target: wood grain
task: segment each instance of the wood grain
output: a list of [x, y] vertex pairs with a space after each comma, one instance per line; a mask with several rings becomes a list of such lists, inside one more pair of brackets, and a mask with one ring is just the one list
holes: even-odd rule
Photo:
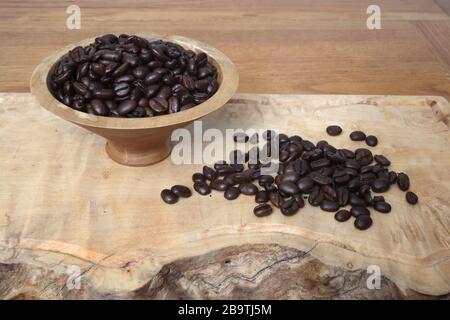
[[[150, 167], [132, 168], [121, 166], [111, 161], [103, 152], [103, 139], [41, 110], [29, 94], [0, 94], [0, 171], [2, 175], [0, 182], [0, 263], [34, 266], [62, 273], [69, 266], [79, 266], [88, 287], [100, 294], [124, 294], [139, 290], [167, 264], [177, 259], [195, 256], [232, 245], [275, 243], [305, 252], [327, 265], [349, 270], [364, 270], [369, 265], [378, 265], [382, 273], [405, 292], [409, 289], [434, 295], [450, 293], [449, 191], [450, 163], [449, 103], [440, 97], [253, 95], [237, 95], [227, 106], [204, 118], [203, 128], [263, 128], [268, 126], [317, 141], [324, 137], [324, 127], [331, 122], [342, 126], [346, 133], [356, 129], [362, 129], [378, 136], [381, 143], [372, 151], [384, 154], [393, 162], [392, 170], [408, 172], [412, 180], [412, 188], [421, 196], [418, 206], [407, 205], [402, 192], [393, 187], [386, 196], [394, 209], [389, 215], [373, 213], [374, 225], [367, 231], [356, 230], [351, 221], [340, 225], [330, 214], [308, 205], [293, 217], [285, 217], [277, 211], [267, 218], [259, 219], [252, 214], [254, 199], [242, 196], [233, 202], [226, 201], [219, 191], [205, 197], [197, 195], [171, 206], [165, 205], [159, 197], [160, 190], [177, 183], [191, 185], [191, 173], [201, 169], [201, 165], [175, 165], [168, 159]], [[357, 148], [361, 143], [349, 141], [347, 133], [330, 140], [336, 146]]]
[[207, 1], [203, 0], [187, 1], [140, 0], [126, 2], [120, 1], [80, 0], [75, 3], [81, 7], [82, 17], [81, 30], [67, 30], [65, 23], [67, 16], [65, 9], [72, 1], [40, 0], [13, 1], [5, 0], [0, 2], [0, 91], [28, 91], [28, 80], [34, 67], [46, 56], [65, 45], [97, 34], [109, 32], [154, 32], [164, 34], [178, 34], [200, 40], [221, 50], [236, 63], [241, 77], [239, 91], [254, 93], [323, 93], [441, 95], [450, 100], [449, 77], [450, 70], [448, 49], [445, 45], [450, 37], [448, 8], [450, 0], [412, 0], [408, 1], [392, 0], [376, 1], [382, 11], [382, 29], [371, 31], [366, 29], [366, 7], [374, 1], [364, 0], [344, 0], [340, 1], [320, 0], [293, 0]]

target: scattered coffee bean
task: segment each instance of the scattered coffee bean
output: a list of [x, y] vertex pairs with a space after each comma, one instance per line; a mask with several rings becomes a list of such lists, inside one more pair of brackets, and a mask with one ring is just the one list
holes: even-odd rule
[[264, 203], [265, 204], [261, 204], [255, 207], [253, 211], [256, 217], [264, 217], [270, 215], [273, 211], [272, 207], [268, 204]]
[[336, 136], [340, 134], [341, 134], [342, 130], [343, 129], [339, 126], [335, 125], [331, 125], [327, 127], [326, 130], [327, 133], [332, 136]]
[[388, 203], [384, 201], [376, 201], [373, 206], [376, 211], [383, 213], [389, 213], [391, 210], [391, 205]]
[[364, 132], [360, 131], [353, 131], [350, 135], [350, 139], [353, 141], [362, 141], [366, 139], [366, 136]]
[[242, 194], [247, 195], [256, 195], [257, 191], [258, 193], [258, 189], [253, 183], [247, 182], [249, 183], [244, 183], [239, 186], [239, 188]]
[[383, 155], [375, 155], [374, 158], [375, 161], [379, 164], [383, 166], [390, 166], [391, 162]]
[[373, 147], [377, 145], [378, 144], [378, 140], [376, 136], [370, 135], [368, 135], [365, 140], [366, 144], [369, 146]]
[[224, 197], [228, 200], [232, 200], [237, 199], [241, 192], [237, 187], [231, 186], [233, 187], [229, 187], [224, 193]]
[[195, 182], [193, 188], [194, 186], [194, 190], [198, 192], [199, 194], [203, 195], [207, 195], [211, 193], [211, 189], [209, 185], [207, 183], [203, 182]]
[[350, 211], [353, 217], [358, 217], [362, 215], [370, 215], [370, 212], [366, 207], [362, 206], [353, 206]]
[[336, 202], [328, 200], [323, 200], [323, 201], [320, 206], [320, 208], [324, 211], [332, 212], [336, 212], [337, 209], [338, 211], [339, 206], [340, 205]]
[[[133, 35], [122, 35], [118, 36], [106, 35], [96, 38], [95, 42], [84, 47], [79, 46], [71, 50], [55, 63], [49, 74], [49, 89], [53, 96], [61, 102], [76, 110], [102, 116], [125, 117], [147, 117], [183, 111], [188, 109], [205, 101], [213, 95], [219, 87], [217, 69], [209, 60], [208, 56], [204, 52], [196, 53], [191, 50], [187, 50], [177, 44], [160, 40], [149, 40]], [[106, 107], [107, 101], [111, 101], [117, 106], [113, 108]]]
[[343, 209], [338, 211], [337, 211], [334, 216], [336, 220], [340, 222], [344, 222], [348, 220], [352, 216], [350, 212], [350, 211]]
[[169, 189], [165, 189], [161, 191], [161, 197], [164, 202], [168, 204], [173, 204], [177, 202], [179, 198], [177, 195], [170, 190]]
[[418, 197], [414, 192], [408, 191], [407, 193], [406, 191], [406, 196], [405, 196], [408, 203], [414, 205], [418, 203]]
[[372, 220], [370, 216], [368, 215], [359, 215], [355, 220], [354, 224], [357, 229], [361, 230], [365, 230], [369, 228], [372, 224]]
[[227, 190], [230, 185], [225, 181], [222, 179], [215, 179], [217, 180], [213, 180], [210, 185], [211, 188], [218, 191], [223, 191]]
[[206, 182], [206, 177], [201, 173], [194, 173], [192, 177], [192, 181], [195, 183], [196, 182]]
[[267, 191], [261, 190], [257, 192], [255, 196], [255, 202], [258, 203], [265, 203], [269, 201], [269, 193]]
[[187, 198], [191, 196], [192, 194], [191, 190], [187, 187], [182, 185], [176, 185], [172, 187], [171, 190], [174, 194], [180, 197]]
[[372, 184], [372, 190], [375, 192], [380, 193], [385, 192], [390, 188], [390, 184], [389, 180], [381, 178], [377, 178], [379, 179], [375, 179]]
[[409, 189], [410, 183], [408, 175], [402, 172], [403, 173], [398, 173], [397, 178], [397, 184], [401, 191], [406, 191]]

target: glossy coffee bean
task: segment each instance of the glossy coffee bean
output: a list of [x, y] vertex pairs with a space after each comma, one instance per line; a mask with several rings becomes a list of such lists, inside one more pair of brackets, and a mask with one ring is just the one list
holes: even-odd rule
[[265, 203], [269, 201], [269, 193], [267, 191], [261, 190], [257, 192], [255, 196], [255, 202], [258, 203]]
[[337, 202], [332, 201], [328, 200], [324, 200], [321, 204], [320, 207], [323, 211], [334, 212], [335, 212], [338, 210], [339, 206]]
[[195, 182], [193, 186], [195, 191], [202, 195], [207, 195], [211, 193], [211, 189], [209, 185], [205, 182]]
[[258, 193], [258, 188], [252, 183], [244, 183], [240, 185], [239, 188], [242, 194], [247, 195], [256, 195], [257, 191]]
[[283, 215], [287, 216], [291, 216], [296, 214], [300, 209], [300, 207], [295, 199], [291, 198], [291, 199], [286, 201], [286, 202], [280, 204], [280, 208]]
[[237, 199], [241, 192], [237, 187], [231, 186], [224, 192], [224, 197], [228, 200], [232, 200]]
[[314, 184], [314, 181], [309, 177], [305, 177], [298, 180], [297, 185], [299, 192], [305, 193], [309, 191], [313, 188]]
[[375, 179], [372, 184], [372, 190], [375, 192], [380, 193], [385, 192], [390, 188], [390, 184], [389, 180], [385, 179]]
[[384, 201], [378, 201], [373, 204], [373, 208], [377, 211], [383, 213], [389, 213], [391, 210], [391, 205], [388, 203]]
[[177, 195], [170, 190], [169, 189], [165, 189], [161, 191], [161, 197], [164, 202], [168, 204], [173, 204], [177, 202], [179, 198]]
[[360, 131], [355, 131], [351, 132], [350, 136], [349, 136], [352, 141], [362, 141], [366, 139], [366, 136], [364, 132]]
[[383, 155], [375, 155], [374, 158], [375, 161], [379, 164], [383, 166], [388, 166], [392, 163]]
[[407, 202], [410, 204], [414, 205], [418, 203], [418, 197], [414, 192], [408, 191], [405, 196]]
[[365, 207], [361, 206], [353, 206], [350, 211], [353, 217], [358, 217], [362, 215], [370, 215], [370, 211]]
[[373, 222], [370, 216], [366, 215], [361, 215], [356, 218], [354, 224], [355, 227], [360, 230], [365, 230], [369, 228], [372, 224]]
[[339, 126], [335, 125], [331, 125], [326, 128], [326, 131], [329, 135], [334, 136], [340, 135], [342, 132], [342, 128]]
[[183, 185], [174, 185], [171, 189], [172, 193], [180, 197], [187, 198], [191, 196], [192, 194], [191, 190], [187, 187]]
[[378, 140], [376, 136], [372, 135], [368, 135], [365, 140], [366, 144], [369, 146], [373, 147], [377, 145], [378, 144]]
[[258, 217], [264, 217], [269, 215], [272, 214], [273, 210], [271, 206], [269, 204], [263, 203], [265, 204], [261, 204], [255, 207], [253, 211], [254, 215]]
[[335, 219], [336, 220], [340, 222], [344, 222], [350, 219], [351, 215], [350, 211], [343, 209], [336, 212], [334, 217]]
[[213, 181], [212, 181], [210, 185], [211, 188], [218, 191], [223, 191], [227, 190], [230, 186], [227, 182], [222, 179], [217, 179]]
[[192, 180], [194, 183], [197, 182], [206, 182], [206, 177], [201, 173], [194, 173], [192, 176]]
[[287, 194], [292, 195], [293, 195], [300, 192], [296, 184], [292, 182], [283, 182], [278, 185], [279, 190]]
[[207, 166], [204, 166], [203, 169], [203, 176], [207, 179], [211, 181], [216, 179], [218, 175], [216, 171], [213, 169]]
[[404, 174], [406, 173], [400, 172], [402, 173], [398, 173], [397, 178], [397, 184], [401, 191], [406, 191], [409, 189], [410, 185], [410, 181], [408, 175]]

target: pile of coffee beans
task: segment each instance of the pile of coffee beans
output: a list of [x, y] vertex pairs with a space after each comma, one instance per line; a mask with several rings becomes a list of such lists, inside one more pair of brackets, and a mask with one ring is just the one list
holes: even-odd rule
[[100, 116], [123, 117], [131, 118], [136, 117], [148, 117], [179, 112], [193, 107], [205, 101], [215, 93], [219, 86], [217, 79], [217, 68], [208, 61], [208, 56], [202, 52], [198, 53], [188, 50], [177, 44], [161, 40], [151, 41], [135, 35], [119, 35], [107, 34], [95, 39], [95, 42], [85, 47], [76, 47], [57, 62], [50, 71], [48, 82], [50, 91], [62, 103], [76, 110]]
[[[385, 155], [373, 154], [368, 148], [358, 148], [354, 150], [336, 148], [324, 140], [314, 143], [297, 135], [292, 136], [267, 130], [262, 135], [265, 150], [272, 150], [271, 145], [277, 146], [276, 153], [271, 155], [271, 161], [278, 161], [278, 172], [271, 174], [261, 174], [261, 168], [270, 168], [270, 164], [250, 157], [254, 153], [249, 152], [243, 155], [239, 149], [231, 152], [229, 161], [219, 161], [212, 167], [204, 166], [202, 172], [194, 173], [192, 177], [194, 190], [202, 195], [208, 195], [213, 190], [224, 192], [224, 197], [229, 200], [234, 200], [242, 194], [253, 197], [257, 205], [252, 212], [258, 217], [264, 217], [273, 213], [273, 207], [279, 208], [283, 215], [292, 216], [305, 206], [305, 199], [311, 206], [320, 207], [323, 211], [334, 212], [336, 221], [343, 222], [354, 216], [354, 226], [360, 230], [368, 229], [373, 223], [370, 209], [387, 215], [392, 208], [383, 196], [372, 194], [387, 192], [395, 183], [401, 191], [406, 191], [406, 201], [411, 204], [417, 204], [418, 196], [409, 190], [410, 182], [408, 175], [402, 172], [398, 173], [388, 169], [391, 163]], [[249, 137], [243, 133], [237, 133], [234, 138], [236, 142], [256, 144], [260, 138], [257, 134]], [[174, 203], [177, 199], [175, 190], [164, 189], [161, 195], [165, 203]], [[363, 141], [368, 138], [364, 132], [356, 131], [349, 136], [352, 140]], [[326, 131], [331, 136], [339, 135], [343, 130], [337, 126], [329, 126]], [[343, 208], [350, 205], [350, 211]], [[246, 168], [243, 162], [248, 163]]]

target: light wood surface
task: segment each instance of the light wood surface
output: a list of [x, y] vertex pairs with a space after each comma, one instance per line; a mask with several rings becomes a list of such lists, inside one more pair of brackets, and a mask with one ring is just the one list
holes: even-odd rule
[[75, 47], [88, 45], [94, 42], [95, 37], [83, 40], [60, 49], [48, 56], [37, 66], [32, 75], [30, 83], [31, 92], [42, 107], [67, 121], [74, 123], [107, 139], [106, 151], [113, 160], [119, 163], [130, 166], [146, 166], [160, 161], [168, 156], [171, 151], [170, 136], [173, 130], [185, 126], [195, 120], [216, 110], [224, 105], [235, 93], [238, 83], [238, 75], [235, 65], [220, 51], [196, 40], [178, 36], [164, 36], [153, 34], [138, 34], [147, 39], [162, 39], [176, 43], [195, 52], [203, 52], [207, 54], [209, 60], [217, 69], [217, 79], [219, 87], [216, 93], [206, 101], [186, 111], [154, 117], [136, 118], [131, 119], [127, 118], [104, 117], [89, 114], [72, 109], [61, 103], [48, 91], [48, 75], [54, 64]]
[[375, 3], [381, 7], [382, 29], [370, 31], [366, 27], [366, 8], [375, 2], [368, 0], [267, 0], [231, 1], [179, 0], [142, 0], [120, 1], [80, 0], [75, 3], [80, 6], [82, 18], [80, 31], [66, 29], [67, 6], [75, 2], [54, 0], [2, 0], [0, 4], [0, 91], [29, 91], [28, 80], [34, 68], [42, 59], [63, 46], [101, 33], [118, 32], [153, 32], [163, 34], [177, 34], [197, 39], [221, 50], [237, 65], [241, 78], [239, 92], [262, 93], [320, 93], [369, 94], [438, 95], [450, 99], [450, 60], [449, 45], [450, 33], [449, 0], [380, 0]]
[[[408, 172], [412, 181], [412, 188], [420, 197], [420, 205], [412, 206], [405, 203], [404, 194], [394, 187], [385, 196], [394, 208], [388, 216], [373, 212], [374, 225], [367, 231], [356, 230], [351, 222], [337, 223], [332, 215], [308, 205], [293, 217], [286, 217], [277, 211], [266, 219], [253, 216], [254, 199], [243, 196], [232, 202], [225, 200], [219, 191], [204, 197], [196, 194], [171, 206], [164, 204], [159, 197], [160, 190], [175, 184], [191, 185], [191, 174], [200, 169], [200, 165], [175, 166], [169, 159], [149, 167], [131, 168], [119, 165], [110, 160], [103, 151], [103, 139], [41, 110], [29, 94], [0, 94], [0, 170], [1, 174], [0, 185], [0, 262], [38, 268], [64, 274], [67, 267], [75, 265], [80, 268], [85, 286], [103, 294], [123, 294], [140, 289], [161, 270], [162, 266], [179, 258], [195, 256], [231, 245], [276, 243], [306, 252], [323, 263], [349, 271], [364, 270], [369, 265], [378, 265], [383, 275], [391, 280], [404, 292], [409, 289], [428, 294], [439, 295], [450, 292], [449, 191], [450, 170], [449, 151], [450, 137], [448, 123], [450, 108], [447, 100], [437, 97], [372, 97], [366, 96], [236, 95], [227, 106], [204, 118], [203, 127], [227, 128], [270, 127], [317, 141], [325, 137], [335, 146], [355, 148], [362, 144], [348, 140], [350, 130], [360, 129], [378, 136], [380, 142], [373, 152], [385, 154], [392, 162], [392, 170]], [[342, 125], [345, 133], [338, 137], [326, 137], [325, 128], [330, 123]]]

